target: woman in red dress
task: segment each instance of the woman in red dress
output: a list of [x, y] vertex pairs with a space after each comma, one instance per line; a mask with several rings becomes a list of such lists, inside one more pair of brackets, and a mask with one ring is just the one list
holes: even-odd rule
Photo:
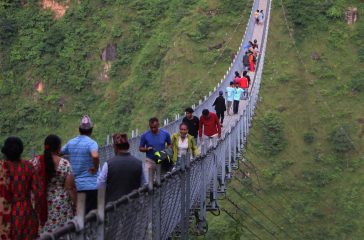
[[[8, 190], [10, 195], [11, 211], [10, 238], [16, 240], [29, 240], [36, 239], [38, 235], [38, 228], [39, 226], [37, 210], [40, 209], [40, 204], [42, 204], [41, 198], [43, 193], [42, 188], [39, 184], [38, 178], [31, 163], [20, 159], [23, 151], [23, 143], [18, 137], [10, 137], [5, 140], [4, 146], [1, 150], [6, 159], [5, 163], [9, 176], [9, 186]], [[33, 208], [31, 197], [31, 192], [33, 193], [35, 202], [35, 208]]]

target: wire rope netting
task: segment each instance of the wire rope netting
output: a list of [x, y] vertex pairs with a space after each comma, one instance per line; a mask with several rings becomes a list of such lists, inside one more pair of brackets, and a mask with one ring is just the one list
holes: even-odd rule
[[[232, 168], [238, 164], [237, 158], [245, 144], [258, 99], [269, 26], [270, 8], [270, 0], [255, 0], [252, 9], [244, 37], [236, 56], [222, 82], [216, 88], [202, 103], [195, 108], [195, 112], [198, 116], [204, 108], [211, 109], [214, 99], [218, 96], [218, 92], [225, 89], [233, 77], [235, 71], [241, 71], [242, 67], [243, 47], [252, 38], [255, 24], [252, 15], [253, 11], [258, 8], [263, 1], [266, 6], [266, 13], [267, 19], [263, 30], [261, 54], [258, 60], [250, 97], [245, 107], [231, 127], [222, 137], [221, 141], [215, 143], [207, 149], [203, 149], [201, 155], [190, 161], [186, 160], [186, 166], [182, 166], [163, 176], [160, 184], [154, 184], [152, 189], [145, 186], [129, 194], [114, 202], [108, 203], [105, 209], [104, 218], [98, 216], [96, 209], [86, 216], [84, 227], [79, 229], [76, 218], [66, 226], [49, 235], [47, 239], [97, 239], [101, 231], [105, 239], [166, 239], [178, 230], [180, 234], [188, 234], [190, 222], [189, 217], [191, 211], [199, 211], [198, 221], [204, 221], [207, 208], [216, 209], [217, 191], [225, 191], [225, 179], [231, 177]], [[130, 153], [139, 158], [144, 158], [144, 154], [139, 151], [140, 135], [130, 139]], [[99, 149], [101, 162], [114, 156], [112, 142]], [[170, 133], [177, 132], [182, 117], [162, 127]]]

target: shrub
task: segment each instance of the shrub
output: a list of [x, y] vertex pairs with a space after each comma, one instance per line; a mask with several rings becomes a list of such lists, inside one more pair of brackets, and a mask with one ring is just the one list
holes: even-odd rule
[[310, 132], [308, 132], [304, 134], [304, 142], [310, 144], [314, 142], [315, 138], [314, 133]]
[[335, 152], [342, 154], [346, 153], [354, 149], [354, 147], [350, 134], [348, 126], [346, 126], [340, 125], [333, 130], [330, 135], [330, 141], [333, 145], [333, 150], [334, 148]]

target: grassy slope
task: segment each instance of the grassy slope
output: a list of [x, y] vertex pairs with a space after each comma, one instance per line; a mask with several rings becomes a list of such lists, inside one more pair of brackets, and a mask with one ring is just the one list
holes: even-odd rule
[[[240, 191], [243, 197], [239, 196], [230, 188], [227, 195], [258, 222], [265, 227], [260, 226], [249, 217], [226, 200], [220, 201], [221, 206], [234, 214], [242, 223], [238, 224], [224, 213], [219, 217], [209, 217], [210, 223], [207, 239], [252, 239], [255, 237], [242, 225], [244, 224], [262, 239], [275, 239], [264, 228], [275, 234], [277, 239], [363, 239], [363, 188], [364, 155], [363, 125], [358, 122], [363, 116], [364, 92], [351, 92], [351, 79], [363, 76], [363, 72], [358, 74], [364, 65], [358, 61], [358, 49], [363, 43], [363, 38], [358, 40], [357, 36], [364, 24], [363, 18], [352, 28], [338, 20], [327, 20], [320, 26], [312, 24], [300, 32], [295, 33], [298, 49], [306, 66], [297, 58], [297, 52], [292, 43], [287, 30], [279, 1], [274, 1], [274, 9], [272, 13], [271, 29], [269, 35], [268, 50], [261, 93], [262, 100], [259, 105], [250, 136], [246, 158], [256, 166], [263, 190], [259, 195], [262, 199], [255, 197], [249, 186], [250, 180], [244, 180], [246, 185], [242, 186], [239, 180], [233, 180], [231, 186]], [[262, 137], [261, 122], [266, 111], [276, 110], [284, 125], [285, 149], [277, 156], [268, 156], [261, 151]], [[346, 133], [353, 141], [355, 149], [344, 155], [333, 152], [333, 145], [329, 140], [331, 132], [339, 125], [346, 125], [350, 128]], [[242, 170], [251, 172], [253, 188], [259, 188], [258, 180], [251, 169], [241, 165]], [[245, 199], [250, 201], [277, 225], [281, 226], [284, 231], [280, 231], [274, 224], [248, 203]], [[304, 135], [309, 132], [314, 134], [314, 142], [309, 144], [304, 141]], [[353, 4], [362, 10], [364, 6], [357, 1], [344, 1], [346, 5]], [[321, 60], [313, 61], [310, 54], [315, 51], [321, 54]], [[237, 173], [238, 178], [242, 179], [241, 174]]]
[[[58, 21], [54, 21], [50, 12], [42, 10], [35, 4], [19, 5], [12, 3], [0, 5], [2, 19], [9, 19], [17, 25], [15, 34], [1, 45], [2, 72], [0, 76], [0, 95], [2, 99], [0, 122], [0, 142], [8, 135], [19, 135], [25, 142], [27, 147], [35, 146], [39, 148], [44, 137], [50, 133], [57, 133], [65, 140], [77, 134], [77, 125], [82, 114], [89, 113], [95, 124], [94, 137], [102, 144], [106, 135], [116, 131], [128, 131], [136, 128], [145, 129], [147, 119], [155, 115], [162, 119], [181, 112], [183, 108], [197, 102], [213, 88], [223, 75], [231, 61], [231, 55], [237, 48], [244, 32], [247, 19], [243, 17], [250, 11], [251, 1], [237, 3], [230, 0], [175, 0], [131, 1], [127, 0], [113, 1], [86, 1], [74, 1], [64, 17]], [[111, 42], [118, 44], [118, 58], [112, 65], [109, 81], [96, 80], [103, 63], [98, 58], [102, 48]], [[33, 89], [33, 84], [40, 80], [46, 83], [45, 94], [37, 94]], [[63, 112], [58, 112], [58, 99], [65, 96], [66, 102]], [[226, 42], [221, 49], [208, 51], [208, 46], [216, 45], [224, 40]], [[209, 16], [208, 11], [219, 8], [217, 16]], [[9, 27], [4, 24], [2, 29]], [[0, 41], [5, 36], [1, 34]], [[15, 6], [9, 10], [8, 6]]]

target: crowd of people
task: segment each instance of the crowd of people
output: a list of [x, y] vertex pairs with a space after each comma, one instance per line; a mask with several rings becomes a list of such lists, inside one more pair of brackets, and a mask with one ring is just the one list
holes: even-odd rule
[[204, 109], [200, 117], [194, 116], [194, 110], [190, 108], [185, 108], [185, 115], [179, 127], [179, 131], [171, 135], [165, 130], [160, 128], [159, 120], [154, 117], [149, 120], [149, 130], [142, 134], [138, 151], [145, 153], [145, 159], [139, 159], [131, 155], [129, 151], [130, 145], [126, 133], [115, 133], [112, 137], [115, 156], [109, 159], [100, 168], [98, 145], [92, 138], [93, 125], [90, 117], [86, 115], [82, 117], [79, 127], [79, 135], [68, 141], [62, 148], [62, 140], [57, 136], [52, 134], [46, 137], [44, 141], [43, 153], [30, 160], [23, 160], [22, 155], [24, 146], [21, 139], [17, 137], [10, 137], [6, 139], [1, 150], [5, 158], [0, 161], [0, 239], [37, 239], [41, 234], [50, 232], [62, 226], [69, 220], [74, 217], [77, 200], [77, 193], [84, 193], [86, 197], [85, 208], [86, 213], [97, 208], [97, 193], [99, 188], [106, 188], [106, 202], [112, 202], [142, 186], [153, 178], [159, 163], [161, 167], [161, 175], [183, 164], [181, 160], [186, 156], [195, 157], [200, 153], [197, 146], [198, 140], [202, 146], [212, 146], [217, 140], [221, 139], [223, 123], [226, 111], [228, 116], [238, 114], [240, 101], [248, 99], [248, 93], [251, 81], [248, 71], [254, 72], [258, 48], [257, 40], [250, 41], [243, 59], [243, 73], [236, 72], [225, 93], [221, 91], [211, 107], [215, 107], [215, 112]]

